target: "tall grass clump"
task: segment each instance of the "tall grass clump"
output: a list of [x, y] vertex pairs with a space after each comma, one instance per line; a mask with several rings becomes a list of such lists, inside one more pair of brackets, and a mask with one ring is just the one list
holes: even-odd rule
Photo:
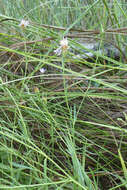
[[[43, 0], [4, 0], [0, 2], [0, 102], [0, 189], [39, 190], [111, 190], [119, 189], [124, 190], [127, 186], [127, 160], [126, 156], [127, 152], [126, 148], [127, 138], [127, 84], [126, 48], [127, 42], [127, 16], [126, 12], [127, 4], [126, 0], [88, 0], [84, 1], [80, 0], [57, 0], [53, 1]], [[114, 56], [110, 51], [105, 55], [105, 48], [109, 48], [110, 46], [118, 52], [118, 56]], [[85, 44], [91, 46], [94, 44], [99, 44], [98, 50], [88, 48]], [[89, 56], [84, 58], [87, 53]], [[91, 54], [95, 56], [90, 57]]]

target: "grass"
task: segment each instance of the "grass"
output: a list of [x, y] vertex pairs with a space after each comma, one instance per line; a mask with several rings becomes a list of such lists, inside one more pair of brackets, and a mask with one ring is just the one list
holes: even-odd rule
[[[75, 50], [82, 49], [87, 49], [78, 42], [84, 41], [91, 42], [91, 40], [100, 42], [102, 46], [106, 41], [110, 42], [122, 50], [122, 46], [126, 46], [126, 20], [127, 16], [126, 11], [127, 3], [123, 0], [108, 1], [104, 0], [89, 1], [71, 0], [66, 1], [62, 0], [49, 1], [45, 0], [28, 0], [19, 1], [3, 0], [0, 4], [0, 23], [1, 27], [0, 32], [0, 99], [0, 189], [39, 190], [99, 190], [113, 190], [117, 189], [124, 190], [127, 186], [127, 163], [126, 156], [127, 152], [126, 148], [127, 138], [127, 113], [126, 108], [127, 102], [126, 55], [121, 54], [120, 60], [89, 50], [97, 57], [93, 60], [87, 60], [80, 58], [75, 58]], [[58, 56], [54, 54], [54, 50], [59, 47], [59, 42], [64, 36], [68, 37], [70, 49], [65, 53]], [[29, 20], [30, 25], [23, 29], [18, 25], [22, 19]], [[40, 72], [40, 68], [46, 68], [45, 74]], [[69, 51], [72, 47], [73, 52]]]

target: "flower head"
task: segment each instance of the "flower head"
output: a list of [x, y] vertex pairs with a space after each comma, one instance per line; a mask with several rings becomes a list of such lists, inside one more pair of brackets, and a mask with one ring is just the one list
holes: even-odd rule
[[59, 47], [55, 50], [54, 51], [55, 54], [59, 56], [60, 54], [61, 56], [62, 51], [61, 46]]
[[19, 25], [20, 27], [24, 28], [28, 26], [29, 25], [29, 21], [27, 20], [22, 19]]
[[60, 45], [63, 50], [67, 50], [69, 47], [68, 46], [68, 42], [67, 38], [63, 38], [60, 42]]
[[40, 71], [41, 73], [45, 73], [46, 69], [45, 68], [41, 68]]
[[54, 51], [56, 55], [60, 55], [61, 53], [67, 51], [65, 50], [69, 49], [68, 42], [67, 38], [63, 38], [60, 42], [60, 47], [59, 47]]

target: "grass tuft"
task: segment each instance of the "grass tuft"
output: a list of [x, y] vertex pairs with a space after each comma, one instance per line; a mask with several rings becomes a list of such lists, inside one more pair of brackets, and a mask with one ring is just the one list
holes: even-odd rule
[[[117, 189], [122, 190], [127, 188], [127, 162], [126, 158], [127, 128], [127, 86], [126, 48], [127, 40], [126, 33], [127, 17], [126, 11], [127, 3], [125, 0], [116, 0], [112, 1], [100, 0], [88, 1], [74, 0], [57, 0], [53, 1], [41, 0], [3, 0], [0, 4], [0, 103], [0, 189], [39, 190], [111, 190]], [[119, 52], [119, 57], [113, 56], [110, 52], [105, 55], [105, 48], [110, 46]], [[96, 51], [83, 46], [83, 44], [93, 45], [98, 43], [100, 48]], [[95, 56], [86, 58], [86, 52]]]

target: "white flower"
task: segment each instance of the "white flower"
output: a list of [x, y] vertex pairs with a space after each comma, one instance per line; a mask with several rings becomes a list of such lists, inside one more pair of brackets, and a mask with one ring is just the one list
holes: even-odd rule
[[19, 25], [20, 27], [24, 28], [28, 26], [29, 25], [29, 21], [27, 20], [22, 19]]
[[41, 73], [45, 73], [46, 69], [45, 68], [41, 68], [40, 71]]
[[59, 47], [54, 51], [56, 55], [60, 55], [62, 52], [63, 51], [67, 51], [65, 50], [69, 49], [68, 42], [67, 38], [63, 38], [60, 42], [60, 47]]
[[60, 41], [60, 46], [64, 49], [68, 49], [68, 42], [67, 38], [62, 38], [64, 39]]
[[62, 50], [61, 46], [55, 50], [54, 51], [55, 54], [59, 56], [60, 54], [61, 56]]

